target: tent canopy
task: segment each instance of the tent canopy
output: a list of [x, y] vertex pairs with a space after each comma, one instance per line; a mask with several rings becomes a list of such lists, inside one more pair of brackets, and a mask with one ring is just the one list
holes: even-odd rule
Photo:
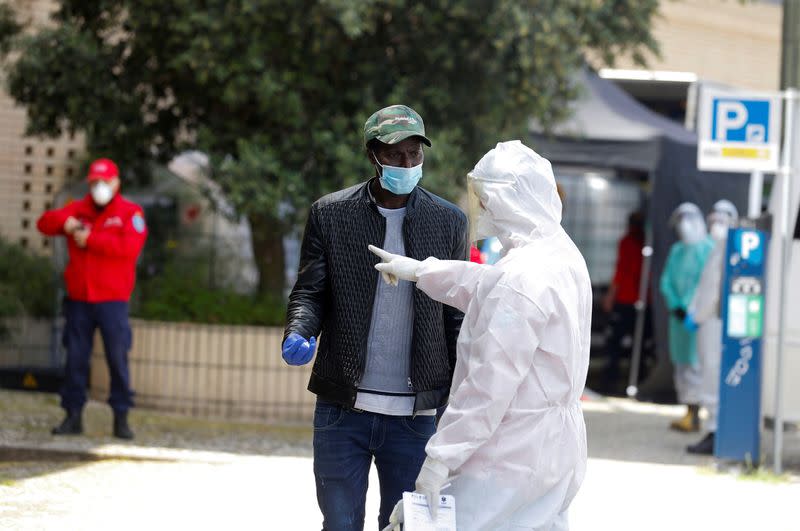
[[[532, 121], [530, 127], [535, 147], [554, 163], [636, 170], [651, 173], [657, 169], [661, 158], [661, 146], [664, 141], [681, 145], [696, 146], [696, 136], [678, 124], [646, 108], [613, 83], [603, 79], [586, 67], [577, 76], [579, 97], [570, 104], [569, 117], [557, 125], [546, 135], [539, 123]], [[693, 158], [689, 163], [694, 167], [695, 163]]]

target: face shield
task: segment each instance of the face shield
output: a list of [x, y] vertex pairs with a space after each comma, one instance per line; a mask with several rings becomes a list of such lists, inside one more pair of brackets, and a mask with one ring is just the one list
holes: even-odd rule
[[470, 241], [474, 242], [488, 238], [500, 236], [502, 231], [494, 222], [491, 212], [492, 195], [497, 192], [496, 188], [510, 186], [510, 181], [480, 179], [470, 172], [467, 177], [468, 203], [468, 213], [470, 232]]
[[738, 210], [732, 202], [726, 199], [721, 199], [714, 204], [712, 208], [713, 213], [721, 214], [727, 216], [732, 224], [736, 223], [738, 220]]
[[695, 204], [686, 202], [678, 206], [671, 216], [669, 223], [676, 231], [678, 236], [684, 243], [691, 244], [699, 242], [707, 235], [707, 231], [705, 221], [701, 211]]
[[706, 228], [702, 219], [690, 216], [685, 216], [681, 218], [676, 227], [679, 238], [685, 243], [692, 244], [700, 242], [706, 235]]

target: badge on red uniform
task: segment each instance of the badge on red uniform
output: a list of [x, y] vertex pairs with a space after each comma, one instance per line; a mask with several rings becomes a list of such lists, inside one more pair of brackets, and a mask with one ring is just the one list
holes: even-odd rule
[[146, 226], [144, 218], [141, 212], [137, 212], [132, 218], [132, 224], [135, 230], [139, 233], [144, 233]]

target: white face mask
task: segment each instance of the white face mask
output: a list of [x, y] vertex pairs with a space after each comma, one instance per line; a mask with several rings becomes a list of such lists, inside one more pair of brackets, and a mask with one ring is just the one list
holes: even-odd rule
[[103, 181], [99, 181], [91, 187], [91, 195], [95, 203], [99, 206], [104, 206], [110, 202], [114, 194], [114, 188], [108, 183]]
[[710, 230], [710, 234], [715, 240], [720, 241], [725, 240], [727, 237], [729, 228], [727, 224], [718, 222], [711, 224]]

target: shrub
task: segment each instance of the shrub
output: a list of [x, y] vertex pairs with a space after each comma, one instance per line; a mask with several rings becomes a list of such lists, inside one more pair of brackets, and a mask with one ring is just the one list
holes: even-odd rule
[[282, 300], [269, 300], [263, 297], [236, 293], [231, 290], [209, 288], [207, 284], [207, 275], [199, 268], [188, 266], [181, 267], [174, 263], [169, 265], [158, 275], [140, 281], [136, 299], [132, 305], [132, 314], [137, 317], [154, 320], [188, 322], [198, 322], [216, 324], [278, 326], [284, 324], [286, 303]]
[[56, 275], [49, 259], [45, 257], [35, 255], [18, 245], [10, 243], [0, 238], [0, 317], [24, 316], [33, 317], [52, 317], [55, 312], [55, 299]]

